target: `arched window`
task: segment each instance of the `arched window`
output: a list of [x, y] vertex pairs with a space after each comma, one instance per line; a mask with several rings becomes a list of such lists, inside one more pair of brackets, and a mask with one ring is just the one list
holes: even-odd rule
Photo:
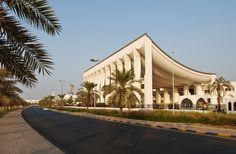
[[234, 102], [234, 111], [236, 111], [236, 102]]
[[230, 101], [228, 104], [228, 111], [232, 111], [232, 103]]
[[193, 106], [193, 104], [191, 100], [187, 98], [183, 99], [185, 100], [182, 100], [181, 104], [181, 108], [184, 109], [191, 109]]
[[[202, 109], [207, 105], [208, 105], [204, 99], [202, 98], [198, 99], [198, 100], [196, 104], [196, 109]], [[205, 105], [205, 106], [204, 107], [204, 105]]]

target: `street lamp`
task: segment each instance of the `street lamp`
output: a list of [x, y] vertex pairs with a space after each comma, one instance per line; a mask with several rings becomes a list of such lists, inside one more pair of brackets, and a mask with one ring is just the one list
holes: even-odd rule
[[61, 95], [63, 95], [63, 85], [65, 81], [66, 80], [59, 80], [60, 83], [61, 81]]
[[90, 59], [91, 62], [98, 62], [100, 60], [96, 59]]
[[[174, 64], [173, 62], [172, 73], [172, 110], [174, 115], [175, 106], [174, 108], [174, 82], [175, 84], [174, 77]], [[173, 55], [174, 57], [174, 52], [172, 52], [172, 60], [174, 63]]]

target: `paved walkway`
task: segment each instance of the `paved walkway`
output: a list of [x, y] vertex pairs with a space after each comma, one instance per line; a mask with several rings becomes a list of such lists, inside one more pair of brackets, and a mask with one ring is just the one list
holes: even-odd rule
[[43, 137], [30, 126], [24, 120], [21, 115], [22, 110], [18, 110], [10, 112], [0, 119], [0, 154], [53, 154], [57, 154], [64, 153], [56, 147]]

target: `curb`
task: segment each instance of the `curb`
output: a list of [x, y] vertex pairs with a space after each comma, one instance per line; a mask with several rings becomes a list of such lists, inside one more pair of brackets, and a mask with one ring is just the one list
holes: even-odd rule
[[115, 117], [113, 117], [98, 115], [88, 113], [74, 112], [63, 111], [55, 110], [53, 109], [52, 111], [60, 112], [72, 115], [88, 118], [93, 119], [102, 120], [119, 123], [130, 124], [134, 125], [147, 127], [159, 129], [167, 129], [175, 131], [179, 131], [184, 132], [196, 134], [213, 136], [217, 137], [221, 137], [231, 139], [236, 139], [236, 133], [234, 134], [232, 134], [224, 132], [217, 132], [217, 130], [211, 131], [213, 130], [205, 130], [207, 131], [200, 130], [197, 128], [192, 128], [195, 126], [191, 126], [191, 128], [184, 128], [177, 125], [176, 127], [175, 124], [168, 124], [156, 122], [148, 121], [134, 119], [130, 119]]

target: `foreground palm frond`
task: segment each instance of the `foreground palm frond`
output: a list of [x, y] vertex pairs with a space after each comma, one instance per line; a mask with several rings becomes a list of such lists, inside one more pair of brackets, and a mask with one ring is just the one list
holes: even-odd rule
[[56, 16], [54, 12], [49, 5], [48, 6], [47, 0], [4, 0], [5, 4], [20, 18], [24, 20], [31, 25], [37, 28], [39, 28], [43, 30], [52, 35], [53, 35], [57, 33], [58, 35], [61, 30], [61, 27]]
[[4, 0], [0, 2], [0, 62], [1, 66], [12, 72], [15, 77], [25, 85], [30, 87], [34, 86], [37, 81], [36, 77], [35, 72], [50, 75], [51, 73], [53, 62], [41, 43], [39, 43], [37, 37], [31, 34], [20, 22], [16, 17], [12, 16], [10, 10], [14, 12], [19, 18], [34, 26], [43, 30], [49, 34], [53, 35], [58, 33], [61, 31], [61, 27], [52, 10], [48, 5], [46, 0]]

